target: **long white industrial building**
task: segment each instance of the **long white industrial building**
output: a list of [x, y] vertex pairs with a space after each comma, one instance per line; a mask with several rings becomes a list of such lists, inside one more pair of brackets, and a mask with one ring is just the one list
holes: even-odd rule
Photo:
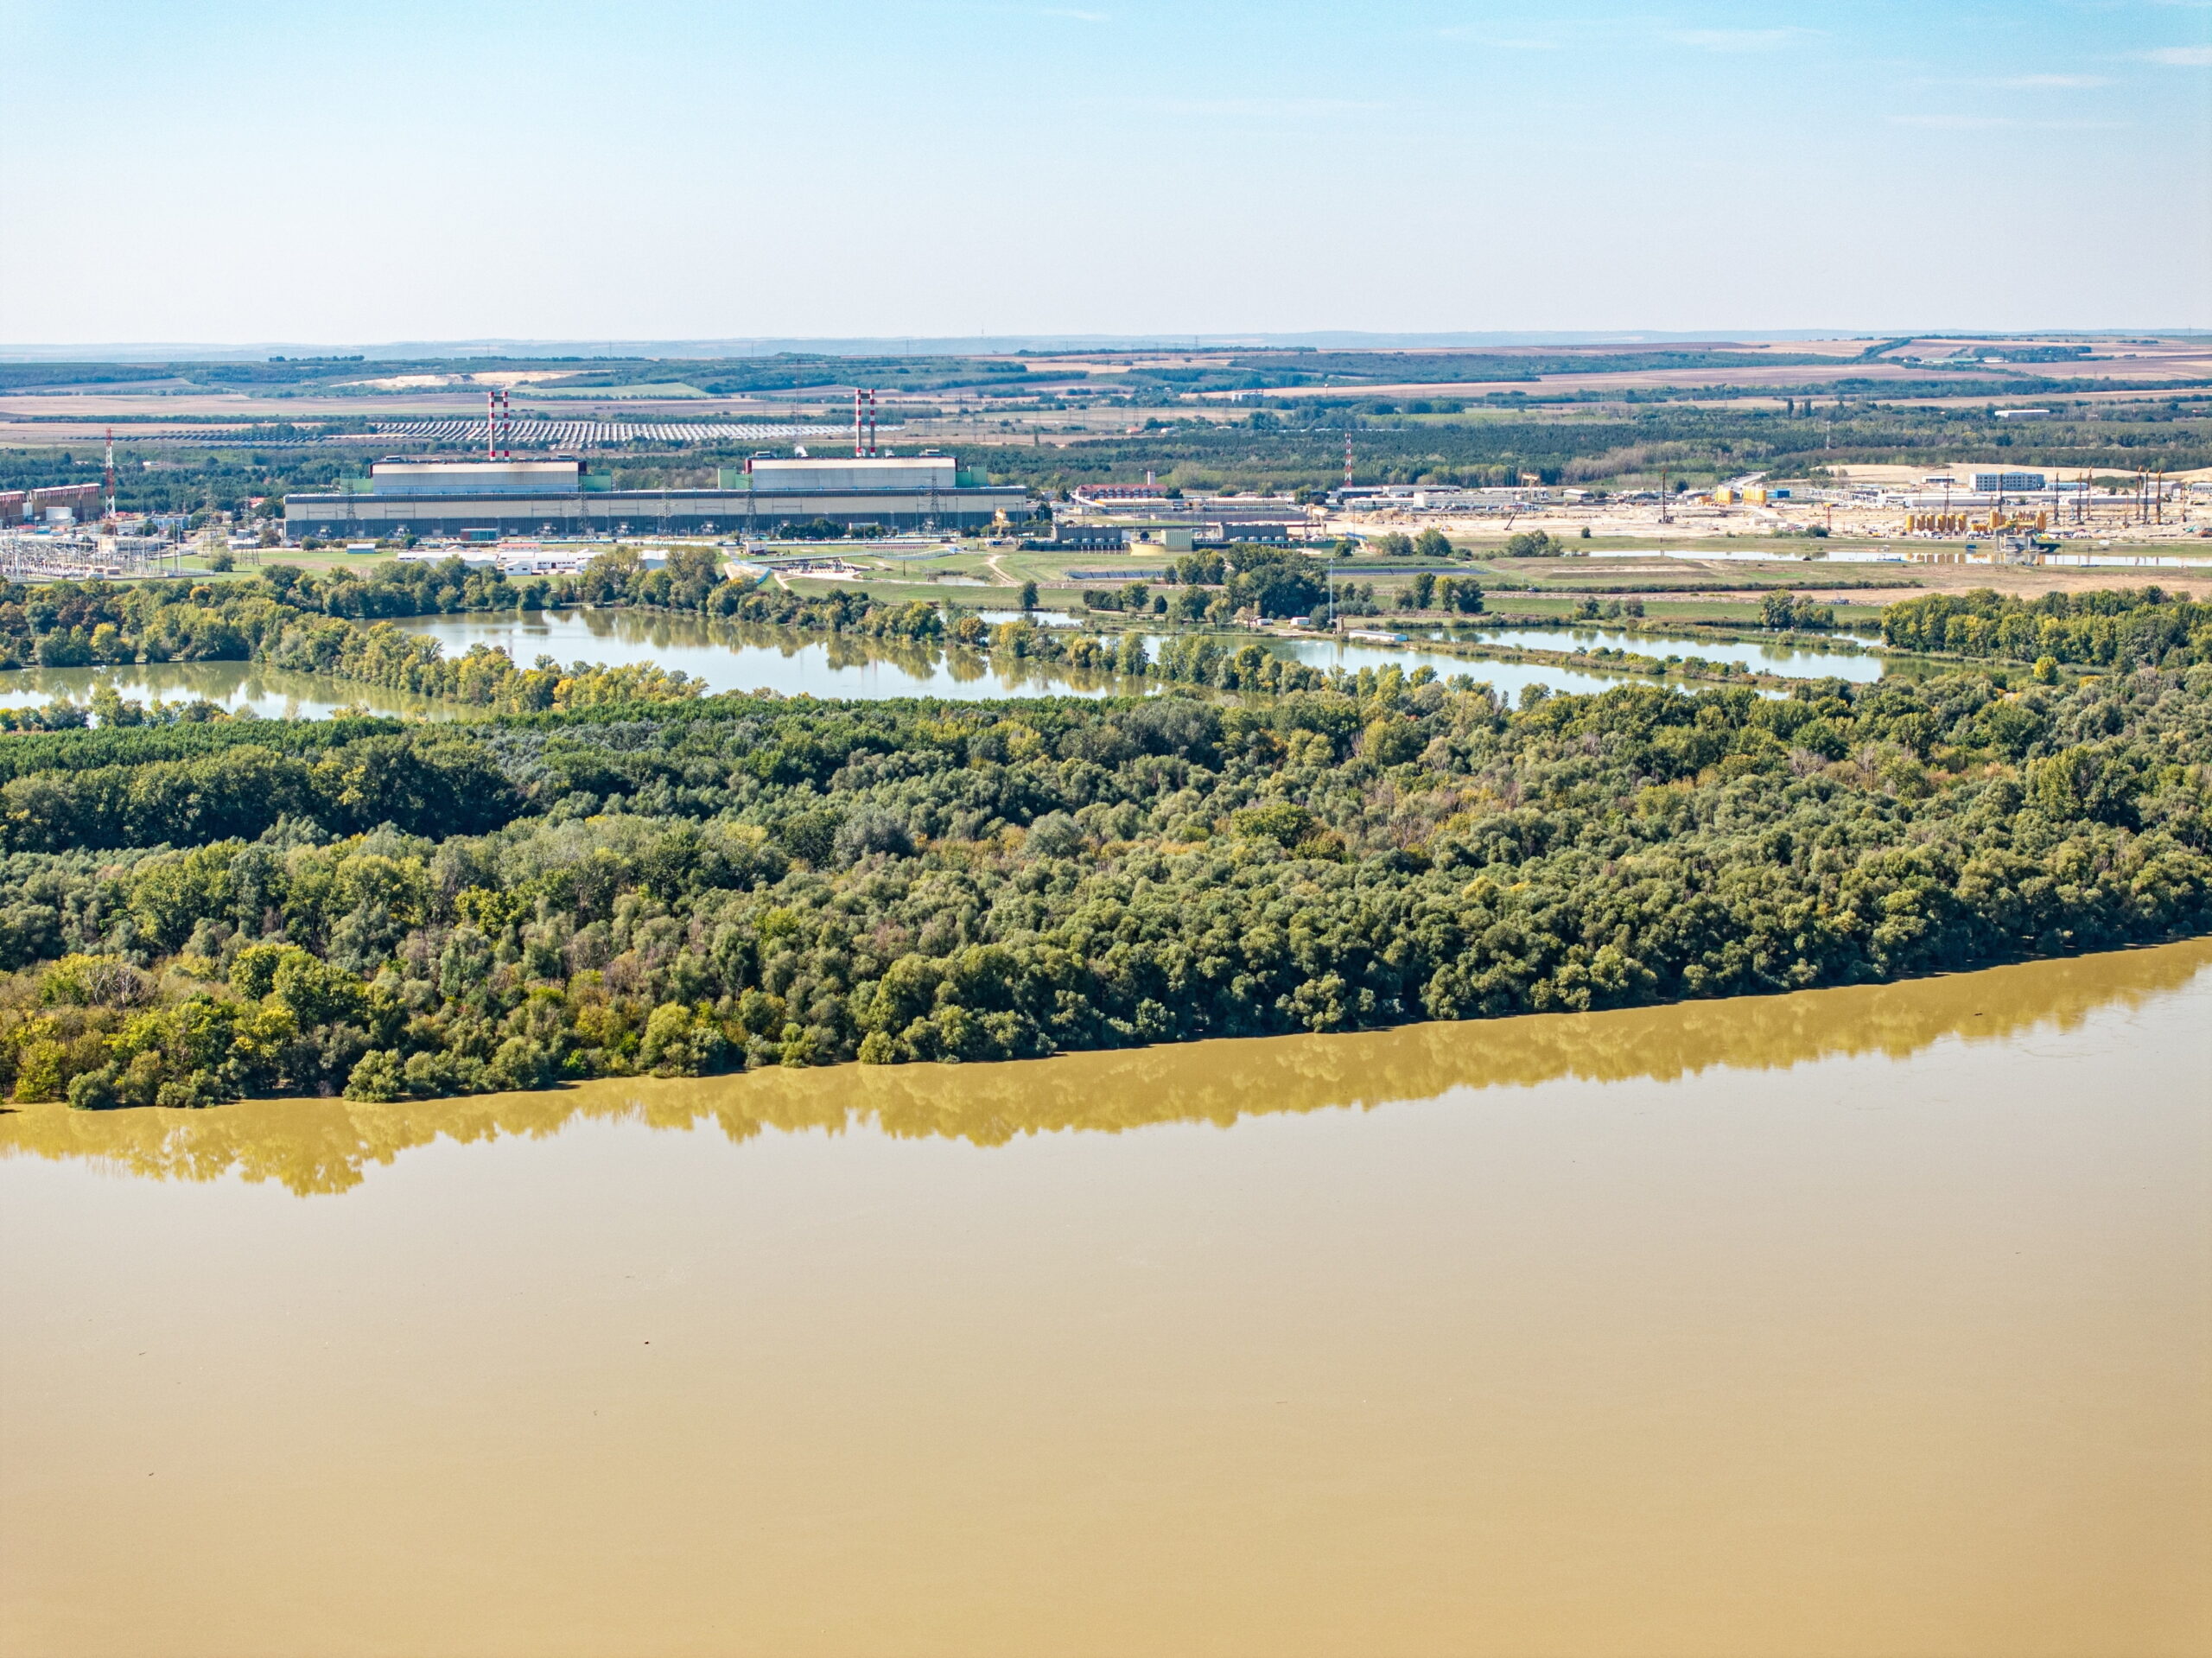
[[289, 494], [284, 501], [288, 537], [480, 535], [566, 537], [655, 533], [770, 534], [782, 525], [823, 518], [848, 528], [877, 524], [887, 529], [969, 529], [1030, 517], [1027, 492], [1018, 486], [990, 486], [959, 469], [954, 458], [928, 453], [910, 456], [787, 458], [763, 454], [721, 472], [713, 489], [614, 490], [607, 475], [588, 473], [582, 460], [385, 460], [372, 464], [368, 479], [336, 492]]

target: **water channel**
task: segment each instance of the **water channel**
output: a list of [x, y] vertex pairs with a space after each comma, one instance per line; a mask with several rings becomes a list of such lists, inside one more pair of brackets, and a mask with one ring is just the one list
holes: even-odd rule
[[40, 707], [55, 701], [87, 704], [96, 686], [111, 685], [123, 698], [144, 703], [204, 701], [232, 712], [249, 710], [261, 718], [324, 719], [341, 707], [360, 708], [375, 714], [432, 719], [454, 718], [459, 709], [438, 700], [322, 676], [273, 669], [257, 663], [200, 662], [76, 668], [32, 668], [0, 672], [0, 707]]
[[[1047, 665], [993, 659], [988, 667], [969, 653], [843, 637], [830, 640], [775, 629], [740, 626], [627, 610], [587, 610], [518, 616], [461, 615], [410, 619], [398, 625], [439, 638], [454, 655], [479, 642], [503, 649], [525, 665], [541, 652], [562, 661], [653, 662], [702, 677], [712, 691], [772, 689], [787, 695], [868, 698], [922, 696], [987, 697], [1059, 694], [1107, 695], [1131, 689], [1112, 677], [1072, 676]], [[1557, 691], [1600, 691], [1629, 678], [1539, 665], [1481, 661], [1436, 651], [1315, 639], [1262, 641], [1264, 647], [1324, 667], [1396, 666], [1408, 674], [1426, 664], [1441, 677], [1464, 672], [1510, 695], [1539, 682]], [[1147, 635], [1155, 654], [1164, 638]], [[984, 612], [986, 618], [1006, 619], [1010, 612]]]
[[42, 1655], [625, 1655], [1452, 1654], [1456, 1658], [2181, 1658], [2212, 1648], [2212, 940], [1910, 983], [1665, 1008], [1081, 1056], [1014, 1065], [785, 1071], [412, 1104], [289, 1100], [188, 1113], [16, 1107], [0, 1117], [0, 1650]]
[[771, 627], [711, 622], [661, 613], [620, 609], [593, 609], [553, 613], [454, 615], [406, 619], [397, 626], [439, 639], [450, 657], [479, 643], [504, 650], [525, 667], [541, 654], [567, 663], [652, 663], [702, 679], [710, 692], [768, 690], [828, 698], [874, 700], [912, 696], [971, 700], [1051, 695], [1107, 696], [1137, 689], [1110, 675], [1078, 675], [1021, 659], [988, 659], [974, 652], [842, 634], [832, 638]]
[[[1072, 672], [1048, 664], [845, 634], [833, 638], [639, 611], [607, 609], [553, 613], [477, 613], [405, 619], [396, 625], [436, 639], [454, 656], [479, 643], [505, 651], [522, 665], [546, 655], [562, 663], [656, 663], [702, 680], [710, 692], [771, 689], [784, 695], [867, 699], [922, 696], [971, 700], [1051, 695], [1104, 696], [1160, 689], [1156, 682], [1124, 682], [1116, 676]], [[129, 700], [197, 700], [273, 718], [317, 718], [349, 705], [387, 715], [451, 718], [456, 710], [440, 702], [334, 679], [237, 663], [178, 663], [114, 667], [0, 671], [0, 708], [40, 705], [57, 698], [85, 703], [95, 685], [110, 684]], [[1463, 636], [1513, 647], [1567, 651], [1610, 646], [1646, 655], [1696, 655], [1770, 673], [1872, 682], [1885, 672], [1936, 670], [1939, 666], [1855, 652], [1643, 634], [1598, 628], [1454, 630]], [[1431, 670], [1441, 677], [1464, 673], [1512, 698], [1530, 684], [1565, 692], [1593, 692], [1649, 677], [1459, 656], [1412, 640], [1404, 646], [1320, 638], [1263, 639], [1262, 647], [1321, 668]], [[1038, 613], [1041, 626], [1073, 626], [1062, 613]], [[1020, 613], [984, 609], [986, 621], [1004, 621]], [[1155, 654], [1164, 637], [1147, 635]]]
[[1662, 658], [1669, 655], [1701, 657], [1708, 662], [1728, 662], [1750, 670], [1807, 678], [1834, 677], [1869, 683], [1884, 677], [1885, 658], [1848, 645], [1828, 651], [1797, 645], [1748, 642], [1687, 635], [1664, 635], [1596, 626], [1567, 628], [1526, 628], [1465, 631], [1466, 635], [1488, 643], [1521, 648], [1571, 651], [1606, 647]]

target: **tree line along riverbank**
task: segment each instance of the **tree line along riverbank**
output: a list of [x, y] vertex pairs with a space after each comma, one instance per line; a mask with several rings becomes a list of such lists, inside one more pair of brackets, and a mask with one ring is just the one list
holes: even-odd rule
[[[918, 645], [960, 645], [1091, 675], [1115, 673], [1207, 689], [1274, 694], [1325, 687], [1329, 676], [1249, 640], [1202, 630], [1178, 632], [1155, 648], [1130, 624], [1116, 630], [1046, 628], [1021, 615], [992, 624], [973, 612], [925, 600], [884, 603], [855, 590], [809, 594], [727, 579], [705, 549], [677, 549], [664, 569], [645, 569], [632, 552], [617, 548], [575, 576], [521, 578], [448, 562], [310, 572], [276, 565], [251, 583], [0, 585], [0, 667], [248, 660], [507, 714], [696, 697], [701, 683], [650, 664], [520, 664], [486, 645], [449, 657], [435, 642], [379, 622], [449, 613], [523, 614], [571, 605], [625, 606]], [[1984, 663], [1993, 679], [2010, 683], [2008, 660], [2104, 671], [2148, 663], [2176, 667], [2212, 659], [2212, 608], [2152, 588], [2133, 593], [2050, 594], [2029, 602], [1991, 594], [1927, 595], [1889, 607], [1883, 618], [1891, 646], [1949, 660]], [[1265, 615], [1300, 616], [1327, 596], [1308, 561], [1270, 549], [1248, 549], [1217, 571], [1220, 601]], [[1508, 644], [1459, 639], [1440, 645], [1448, 654], [1722, 681], [1747, 675], [1738, 664], [1637, 653], [1528, 652]], [[1769, 638], [1791, 638], [1833, 620], [1824, 607], [1779, 594], [1769, 596]], [[0, 709], [0, 726], [34, 729], [84, 721], [81, 708]], [[1614, 624], [1635, 632], [1655, 627], [1623, 608]], [[113, 698], [102, 718], [144, 717]]]

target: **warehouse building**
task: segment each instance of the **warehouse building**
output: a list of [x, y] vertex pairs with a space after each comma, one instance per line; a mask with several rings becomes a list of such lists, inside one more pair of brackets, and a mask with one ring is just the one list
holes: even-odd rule
[[927, 453], [912, 456], [789, 458], [764, 454], [720, 472], [714, 488], [620, 490], [608, 474], [590, 473], [581, 460], [423, 461], [393, 457], [372, 464], [369, 475], [335, 492], [287, 495], [284, 518], [288, 538], [428, 536], [617, 537], [627, 534], [771, 535], [789, 524], [825, 520], [847, 528], [877, 526], [888, 530], [974, 529], [1027, 518], [1031, 507], [1021, 486], [991, 486], [948, 457]]

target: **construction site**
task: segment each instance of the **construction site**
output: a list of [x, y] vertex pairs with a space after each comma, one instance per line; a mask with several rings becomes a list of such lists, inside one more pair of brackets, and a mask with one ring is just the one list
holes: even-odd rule
[[1821, 482], [1789, 482], [1753, 473], [1700, 489], [1671, 487], [1633, 492], [1535, 485], [1477, 490], [1415, 486], [1344, 488], [1332, 493], [1313, 525], [1319, 536], [1382, 526], [1433, 527], [1446, 534], [1480, 539], [1541, 527], [1561, 528], [1573, 538], [1639, 537], [1659, 543], [1726, 539], [1796, 541], [1801, 556], [1841, 555], [1845, 543], [1878, 543], [1891, 559], [1936, 562], [2034, 562], [2051, 556], [2086, 561], [2112, 549], [2113, 563], [2132, 563], [2152, 545], [2212, 539], [2212, 467], [2182, 473], [2145, 468], [2128, 476], [1954, 467], [1932, 471], [1894, 466], [1834, 467]]

